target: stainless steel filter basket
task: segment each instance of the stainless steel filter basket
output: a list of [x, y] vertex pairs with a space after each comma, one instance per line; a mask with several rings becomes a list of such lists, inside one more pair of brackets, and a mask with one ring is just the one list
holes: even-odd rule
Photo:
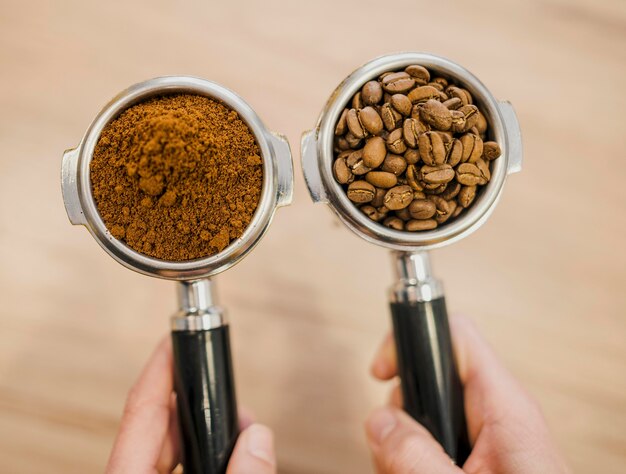
[[[290, 149], [287, 140], [282, 136], [268, 131], [252, 108], [236, 94], [219, 84], [194, 77], [172, 76], [153, 79], [135, 85], [118, 94], [95, 118], [77, 148], [64, 152], [62, 167], [62, 191], [67, 214], [72, 224], [85, 226], [104, 250], [123, 265], [142, 274], [178, 281], [179, 310], [172, 318], [171, 322], [178, 415], [184, 471], [192, 473], [224, 473], [239, 432], [236, 399], [231, 357], [229, 330], [224, 310], [216, 304], [209, 277], [227, 269], [242, 259], [256, 245], [267, 230], [277, 207], [290, 204], [292, 198], [293, 174]], [[217, 100], [238, 113], [256, 138], [262, 156], [264, 177], [261, 198], [251, 221], [242, 236], [216, 255], [184, 262], [165, 261], [147, 256], [132, 249], [111, 235], [99, 214], [93, 198], [90, 177], [90, 162], [102, 130], [124, 110], [151, 97], [180, 93], [200, 95]]]
[[[433, 249], [455, 242], [473, 232], [484, 223], [493, 211], [500, 197], [507, 175], [521, 170], [522, 156], [522, 145], [519, 125], [514, 111], [510, 103], [497, 101], [480, 80], [465, 68], [447, 59], [435, 55], [423, 53], [398, 53], [377, 58], [352, 72], [332, 93], [321, 114], [315, 129], [304, 134], [302, 141], [302, 164], [305, 180], [313, 201], [327, 203], [351, 230], [370, 242], [393, 249], [406, 251]], [[340, 115], [353, 96], [367, 81], [375, 79], [384, 72], [402, 69], [411, 64], [420, 64], [439, 76], [453, 79], [472, 94], [476, 103], [489, 121], [491, 138], [500, 144], [503, 155], [492, 163], [492, 178], [477, 198], [471, 207], [454, 220], [432, 231], [413, 232], [397, 231], [376, 223], [363, 214], [347, 197], [340, 184], [336, 182], [332, 174], [334, 130]]]
[[[239, 96], [219, 84], [195, 77], [172, 76], [153, 79], [134, 85], [119, 94], [101, 110], [90, 126], [78, 147], [65, 152], [62, 167], [62, 192], [68, 216], [72, 224], [85, 226], [104, 250], [121, 264], [141, 273], [162, 278], [177, 280], [204, 278], [227, 269], [239, 261], [256, 245], [267, 230], [277, 207], [289, 204], [292, 198], [293, 173], [289, 144], [283, 136], [268, 131], [252, 108]], [[112, 236], [99, 215], [92, 195], [89, 167], [96, 144], [104, 127], [129, 107], [154, 96], [174, 93], [186, 93], [206, 96], [218, 100], [237, 112], [256, 137], [264, 163], [264, 178], [261, 199], [252, 220], [242, 236], [218, 254], [203, 259], [181, 262], [171, 262], [149, 257], [134, 250]]]
[[[492, 213], [501, 195], [507, 175], [522, 170], [522, 145], [519, 125], [512, 106], [507, 102], [497, 101], [477, 77], [461, 66], [447, 59], [432, 54], [408, 52], [382, 56], [360, 67], [346, 77], [330, 96], [314, 129], [304, 133], [302, 140], [302, 166], [305, 180], [313, 201], [328, 204], [346, 226], [365, 240], [394, 250], [393, 254], [396, 279], [390, 291], [390, 304], [405, 410], [432, 432], [453, 460], [462, 465], [470, 451], [464, 414], [462, 388], [454, 357], [442, 284], [432, 274], [427, 251], [455, 242], [478, 229]], [[481, 191], [472, 205], [455, 219], [433, 230], [417, 232], [397, 231], [371, 220], [350, 201], [341, 185], [336, 182], [332, 173], [334, 131], [340, 115], [356, 92], [368, 81], [377, 79], [384, 72], [402, 70], [413, 63], [424, 66], [434, 74], [451, 80], [469, 91], [488, 121], [490, 138], [498, 143], [502, 150], [501, 156], [491, 164], [491, 180]]]

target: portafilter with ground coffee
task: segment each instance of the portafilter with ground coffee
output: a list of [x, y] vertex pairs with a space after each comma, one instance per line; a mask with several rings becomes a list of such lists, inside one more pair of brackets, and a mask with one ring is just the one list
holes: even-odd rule
[[[211, 277], [229, 268], [248, 254], [266, 232], [277, 207], [288, 205], [292, 198], [293, 172], [289, 145], [284, 137], [268, 131], [252, 108], [233, 92], [218, 84], [194, 77], [174, 76], [153, 79], [135, 85], [118, 94], [95, 118], [77, 148], [65, 152], [62, 165], [62, 191], [67, 214], [72, 224], [85, 226], [104, 250], [121, 264], [142, 274], [177, 281], [179, 309], [171, 321], [178, 414], [184, 471], [191, 473], [224, 473], [239, 431], [229, 338], [229, 328], [223, 309], [216, 304]], [[163, 260], [134, 249], [123, 242], [124, 229], [108, 229], [96, 203], [90, 169], [99, 140], [106, 128], [131, 107], [156, 98], [182, 94], [203, 96], [223, 105], [236, 113], [225, 116], [230, 121], [241, 119], [256, 139], [260, 156], [251, 156], [249, 161], [258, 167], [262, 158], [262, 186], [256, 210], [246, 228], [229, 241], [228, 234], [222, 235], [215, 245], [219, 251], [194, 259]], [[143, 176], [144, 183], [131, 166], [127, 171], [135, 181], [141, 183], [147, 194], [138, 205], [151, 206], [155, 199], [160, 199], [159, 206], [170, 206], [178, 197], [173, 193], [156, 196], [161, 190], [161, 177]], [[140, 147], [162, 147], [167, 154], [170, 144], [164, 143], [142, 143]], [[136, 235], [142, 224], [139, 220], [125, 231]], [[119, 144], [121, 150], [137, 145], [126, 139]], [[187, 145], [184, 140], [174, 145], [184, 150]], [[200, 153], [215, 154], [215, 149], [210, 147]], [[184, 197], [191, 201], [200, 199], [197, 194]], [[206, 125], [201, 124], [202, 133], [211, 134]], [[212, 222], [199, 223], [210, 229], [215, 227]], [[194, 229], [182, 228], [181, 232], [193, 233]], [[193, 141], [193, 132], [184, 136]], [[149, 238], [145, 250], [152, 249]], [[201, 198], [208, 198], [204, 190]], [[120, 186], [119, 193], [127, 192]], [[122, 209], [126, 214], [133, 210]]]

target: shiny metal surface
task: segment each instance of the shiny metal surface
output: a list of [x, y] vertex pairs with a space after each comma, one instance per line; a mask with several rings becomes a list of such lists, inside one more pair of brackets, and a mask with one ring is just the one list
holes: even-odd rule
[[[174, 280], [205, 278], [225, 270], [241, 260], [259, 241], [268, 228], [276, 208], [291, 203], [293, 191], [293, 172], [289, 144], [283, 136], [269, 132], [254, 111], [242, 98], [223, 86], [200, 78], [181, 76], [172, 76], [153, 79], [134, 85], [117, 95], [95, 118], [77, 148], [64, 152], [62, 168], [62, 185], [63, 197], [68, 217], [73, 224], [85, 226], [105, 251], [119, 262], [129, 268], [144, 274]], [[124, 110], [133, 105], [154, 96], [172, 93], [186, 93], [203, 95], [220, 101], [237, 112], [253, 132], [260, 148], [264, 166], [264, 177], [262, 195], [257, 209], [249, 225], [241, 237], [218, 254], [206, 258], [182, 262], [173, 262], [156, 259], [135, 251], [113, 237], [106, 228], [98, 212], [92, 196], [89, 168], [95, 146], [104, 127]]]
[[424, 251], [416, 252], [408, 252], [394, 251], [392, 253], [395, 281], [394, 285], [390, 289], [390, 302], [395, 303], [428, 302], [441, 297], [444, 295], [442, 283], [433, 276], [429, 257], [428, 253]]
[[208, 330], [223, 326], [227, 323], [226, 315], [224, 309], [216, 305], [214, 282], [208, 279], [199, 279], [201, 280], [183, 281], [177, 282], [177, 287], [179, 310], [171, 319], [171, 329], [174, 331], [193, 331]]
[[[522, 146], [519, 125], [510, 103], [497, 101], [477, 77], [461, 66], [445, 58], [425, 53], [399, 53], [379, 57], [357, 69], [346, 78], [331, 95], [323, 110], [315, 129], [304, 134], [302, 140], [302, 165], [306, 183], [313, 201], [327, 203], [351, 230], [366, 240], [392, 249], [410, 251], [434, 249], [457, 241], [473, 232], [482, 225], [493, 211], [500, 197], [507, 175], [520, 170], [522, 161]], [[484, 113], [490, 125], [490, 138], [497, 141], [502, 149], [502, 156], [492, 163], [492, 179], [481, 192], [472, 206], [455, 220], [434, 230], [414, 233], [390, 229], [366, 217], [347, 197], [341, 185], [336, 182], [332, 174], [334, 129], [339, 116], [354, 94], [368, 81], [387, 71], [402, 69], [411, 64], [419, 64], [444, 77], [452, 78], [472, 93], [477, 104]]]

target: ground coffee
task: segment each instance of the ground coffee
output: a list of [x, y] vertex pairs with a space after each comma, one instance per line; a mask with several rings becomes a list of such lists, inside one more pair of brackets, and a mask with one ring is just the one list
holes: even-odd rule
[[260, 198], [263, 179], [263, 168], [259, 148], [254, 136], [235, 111], [218, 102], [203, 96], [180, 94], [153, 98], [129, 108], [105, 127], [95, 148], [90, 168], [92, 191], [100, 216], [113, 236], [138, 252], [167, 261], [184, 261], [210, 256], [225, 249], [233, 239], [240, 237], [250, 222]]
[[356, 93], [336, 124], [334, 144], [335, 160], [333, 164], [334, 177], [344, 188], [349, 199], [371, 219], [396, 230], [417, 231], [434, 229], [455, 218], [473, 203], [481, 187], [491, 180], [490, 163], [501, 155], [501, 149], [495, 141], [488, 141], [489, 131], [487, 120], [476, 105], [470, 92], [447, 78], [433, 76], [429, 70], [419, 65], [411, 65], [403, 70], [383, 73], [375, 80], [369, 81]]

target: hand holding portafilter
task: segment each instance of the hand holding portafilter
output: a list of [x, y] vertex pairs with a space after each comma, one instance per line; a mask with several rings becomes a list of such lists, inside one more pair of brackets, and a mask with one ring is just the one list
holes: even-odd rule
[[[85, 226], [104, 250], [122, 265], [146, 275], [178, 281], [179, 310], [172, 318], [172, 332], [178, 412], [184, 471], [192, 473], [224, 473], [238, 433], [238, 420], [229, 341], [229, 329], [223, 309], [216, 305], [209, 277], [227, 269], [244, 257], [259, 241], [268, 228], [276, 208], [291, 203], [293, 176], [290, 150], [286, 138], [269, 132], [249, 105], [231, 91], [215, 83], [192, 77], [173, 76], [154, 79], [132, 86], [115, 97], [95, 118], [78, 147], [64, 153], [62, 169], [62, 188], [65, 207], [72, 224]], [[125, 110], [150, 98], [170, 94], [188, 94], [204, 96], [222, 103], [236, 112], [253, 134], [259, 147], [263, 163], [263, 180], [261, 196], [251, 221], [241, 236], [217, 254], [195, 260], [174, 262], [156, 259], [135, 251], [111, 235], [98, 212], [93, 196], [90, 175], [90, 165], [97, 142], [104, 128]]]
[[[381, 57], [366, 64], [349, 75], [331, 95], [314, 130], [304, 134], [302, 141], [302, 163], [305, 180], [314, 201], [328, 204], [351, 230], [368, 241], [394, 250], [394, 267], [397, 280], [391, 289], [391, 310], [405, 410], [426, 427], [458, 464], [462, 464], [470, 452], [463, 408], [463, 393], [454, 359], [442, 285], [432, 276], [427, 251], [455, 242], [473, 232], [484, 223], [494, 209], [502, 191], [506, 176], [521, 169], [522, 151], [519, 124], [510, 103], [496, 101], [483, 84], [467, 70], [445, 58], [423, 53], [401, 53]], [[353, 96], [369, 81], [374, 80], [384, 73], [401, 70], [413, 64], [423, 66], [439, 76], [451, 79], [469, 91], [490, 125], [490, 138], [500, 145], [503, 154], [492, 163], [491, 178], [472, 205], [457, 217], [436, 229], [417, 232], [400, 231], [382, 225], [369, 218], [351, 201], [333, 175], [335, 128], [342, 113]]]

